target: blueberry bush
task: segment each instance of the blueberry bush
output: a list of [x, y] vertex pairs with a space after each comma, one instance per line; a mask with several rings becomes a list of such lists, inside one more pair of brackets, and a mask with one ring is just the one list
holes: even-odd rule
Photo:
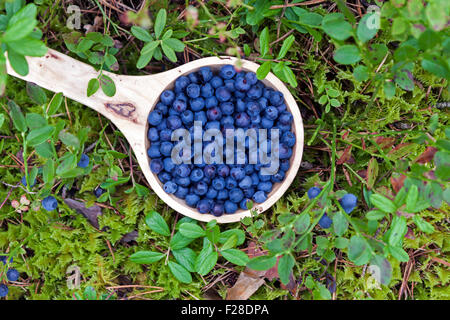
[[[86, 300], [128, 299], [208, 299], [214, 298], [294, 299], [449, 299], [449, 279], [450, 127], [448, 123], [450, 64], [450, 3], [443, 0], [341, 1], [266, 1], [262, 0], [200, 1], [97, 1], [5, 0], [0, 6], [0, 299], [63, 299]], [[83, 84], [88, 97], [100, 91], [114, 97], [118, 85], [102, 71], [131, 75], [153, 75], [202, 57], [228, 55], [239, 58], [233, 69], [240, 71], [242, 58], [258, 63], [257, 80], [263, 80], [270, 71], [285, 83], [299, 106], [305, 130], [303, 157], [298, 174], [285, 195], [269, 210], [228, 225], [197, 222], [171, 209], [151, 190], [123, 134], [101, 115], [68, 98], [6, 75], [7, 58], [14, 72], [24, 76], [30, 71], [26, 58], [43, 56], [50, 47], [95, 67], [99, 76]], [[242, 277], [251, 272], [257, 274], [258, 286], [248, 294], [239, 296]], [[159, 132], [148, 133], [150, 141]], [[161, 95], [161, 102], [172, 100]]]

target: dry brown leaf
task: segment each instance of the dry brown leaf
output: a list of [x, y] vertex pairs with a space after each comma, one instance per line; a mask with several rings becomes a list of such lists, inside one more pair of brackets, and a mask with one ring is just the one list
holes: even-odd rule
[[425, 151], [415, 159], [415, 162], [419, 163], [424, 164], [431, 161], [437, 151], [437, 149], [433, 147], [427, 147]]

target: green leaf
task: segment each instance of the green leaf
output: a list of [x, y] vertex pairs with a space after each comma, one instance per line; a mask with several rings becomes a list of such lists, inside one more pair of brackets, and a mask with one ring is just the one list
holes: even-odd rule
[[389, 236], [388, 241], [389, 245], [394, 246], [398, 246], [402, 244], [404, 236], [406, 235], [407, 231], [407, 225], [405, 217], [394, 216], [389, 231]]
[[7, 43], [8, 48], [12, 49], [17, 53], [24, 56], [40, 57], [46, 55], [48, 48], [41, 42], [42, 41], [27, 37], [20, 40], [12, 42]]
[[337, 237], [339, 238], [336, 238], [334, 245], [337, 249], [343, 249], [347, 247], [349, 243], [349, 240], [345, 238], [341, 237]]
[[416, 185], [411, 185], [408, 191], [406, 198], [406, 210], [409, 212], [415, 212], [416, 205], [418, 198], [418, 189]]
[[216, 224], [215, 226], [211, 228], [206, 230], [206, 237], [214, 244], [216, 244], [218, 242], [220, 235], [220, 229]]
[[148, 227], [153, 231], [157, 233], [165, 236], [169, 236], [170, 232], [169, 228], [167, 224], [161, 215], [155, 211], [151, 211], [145, 216], [145, 221]]
[[354, 64], [361, 60], [361, 58], [359, 50], [355, 45], [343, 45], [336, 50], [333, 57], [335, 61], [343, 65]]
[[35, 146], [36, 153], [40, 156], [44, 158], [49, 159], [53, 157], [54, 153], [52, 146], [47, 142], [45, 142]]
[[77, 137], [70, 133], [65, 131], [60, 131], [58, 135], [58, 137], [65, 145], [73, 147], [77, 149], [80, 147], [80, 143]]
[[179, 228], [179, 232], [184, 236], [189, 238], [193, 238], [193, 239], [205, 236], [206, 234], [204, 230], [199, 226], [193, 223], [182, 223]]
[[165, 26], [166, 22], [167, 13], [165, 9], [160, 9], [158, 13], [156, 18], [154, 27], [155, 35], [155, 36], [158, 40]]
[[169, 260], [168, 265], [170, 270], [177, 280], [181, 281], [180, 282], [188, 284], [192, 282], [192, 277], [189, 271], [187, 270], [182, 266], [175, 262]]
[[45, 92], [42, 88], [35, 84], [31, 82], [27, 82], [26, 87], [27, 93], [32, 100], [37, 104], [42, 105], [46, 103], [47, 101], [47, 97]]
[[209, 273], [213, 268], [216, 264], [218, 259], [218, 253], [214, 251], [208, 254], [203, 258], [205, 259], [200, 259], [201, 255], [198, 256], [196, 261], [195, 268], [197, 272], [198, 273], [203, 276]]
[[350, 260], [358, 266], [364, 265], [364, 264], [368, 263], [371, 257], [371, 254], [368, 245], [366, 241], [363, 237], [355, 235], [351, 237], [350, 242], [348, 246], [348, 256]]
[[170, 241], [170, 247], [174, 250], [178, 250], [185, 247], [191, 243], [194, 239], [192, 238], [188, 238], [184, 236], [179, 232], [176, 232], [172, 239]]
[[253, 5], [253, 10], [249, 10], [247, 14], [246, 15], [246, 23], [252, 26], [256, 25], [263, 19], [265, 15], [270, 9], [271, 5], [271, 1], [261, 0], [257, 0]]
[[437, 55], [425, 54], [423, 59], [421, 63], [421, 66], [427, 71], [439, 77], [444, 78], [448, 80], [450, 79], [450, 70], [448, 65], [445, 60], [438, 56]]
[[439, 151], [435, 153], [433, 160], [436, 167], [435, 171], [435, 175], [439, 178], [445, 181], [449, 179], [450, 179], [450, 154], [447, 152], [441, 151]]
[[302, 213], [301, 215], [297, 217], [294, 223], [294, 229], [297, 234], [302, 234], [307, 231], [310, 225], [311, 219], [309, 214], [307, 213]]
[[403, 250], [403, 248], [394, 246], [389, 246], [388, 249], [392, 256], [396, 259], [401, 262], [405, 262], [409, 261], [409, 256], [406, 251]]
[[362, 82], [368, 80], [369, 76], [369, 71], [367, 67], [359, 65], [354, 69], [353, 74], [355, 78], [357, 81]]
[[175, 250], [171, 250], [174, 256], [178, 263], [191, 272], [195, 272], [195, 263], [197, 255], [196, 254], [192, 249], [186, 247], [184, 248], [179, 249]]
[[46, 127], [37, 128], [30, 131], [26, 138], [27, 142], [30, 146], [35, 146], [40, 144], [51, 138], [52, 135], [55, 129], [53, 126], [44, 126]]
[[236, 235], [237, 239], [236, 245], [238, 245], [238, 246], [243, 244], [245, 240], [245, 234], [242, 230], [236, 229], [231, 229], [220, 233], [219, 242], [223, 244], [233, 235]]
[[282, 46], [277, 57], [278, 60], [283, 59], [290, 48], [295, 40], [295, 36], [293, 35], [288, 36], [283, 42]]
[[89, 97], [96, 93], [98, 90], [100, 86], [100, 83], [98, 79], [97, 78], [93, 78], [89, 80], [87, 88], [87, 96]]
[[345, 40], [352, 35], [352, 26], [346, 21], [344, 19], [343, 15], [339, 13], [338, 14], [334, 13], [335, 14], [329, 14], [324, 17], [322, 21], [322, 27], [325, 33], [331, 37], [338, 40]]
[[83, 294], [84, 301], [85, 300], [97, 300], [97, 294], [94, 288], [90, 286], [87, 286], [84, 291]]
[[174, 51], [179, 52], [183, 52], [185, 47], [185, 44], [181, 41], [177, 39], [174, 38], [164, 39], [163, 41], [166, 45], [174, 50]]
[[385, 217], [385, 213], [379, 210], [372, 210], [368, 212], [367, 211], [366, 217], [367, 219], [372, 221], [373, 220], [377, 221]]
[[131, 31], [133, 35], [134, 36], [138, 39], [142, 41], [147, 42], [153, 41], [153, 39], [147, 30], [143, 29], [142, 27], [136, 26], [132, 26]]
[[[260, 36], [259, 40], [261, 57], [264, 57], [269, 51], [269, 34], [268, 27], [265, 27], [261, 33]], [[263, 79], [265, 77], [264, 75]]]
[[50, 116], [56, 113], [59, 109], [64, 99], [63, 95], [61, 92], [55, 94], [49, 104], [46, 111], [48, 116]]
[[388, 286], [392, 278], [392, 267], [389, 261], [384, 257], [380, 255], [375, 255], [371, 260], [370, 262], [369, 271], [376, 280], [380, 283], [384, 285]]
[[177, 61], [177, 58], [174, 50], [170, 47], [163, 41], [161, 43], [161, 47], [163, 51], [166, 56], [170, 61], [175, 62]]
[[294, 258], [289, 254], [284, 254], [280, 259], [278, 263], [278, 272], [281, 282], [285, 285], [289, 284], [290, 279], [290, 275], [292, 272], [295, 262]]
[[29, 71], [29, 67], [27, 62], [24, 56], [19, 54], [14, 51], [10, 50], [8, 53], [8, 58], [12, 68], [13, 68], [16, 73], [22, 76], [26, 76], [27, 75]]
[[448, 22], [448, 8], [442, 7], [442, 2], [432, 2], [430, 1], [427, 5], [425, 9], [425, 13], [429, 23], [432, 28], [437, 31], [443, 30]]
[[333, 218], [333, 228], [335, 232], [338, 236], [341, 236], [347, 231], [349, 223], [344, 215], [341, 211], [337, 211]]
[[257, 78], [260, 80], [264, 79], [270, 71], [271, 69], [271, 61], [267, 61], [258, 67], [258, 68], [256, 72]]
[[25, 117], [28, 128], [31, 129], [41, 128], [42, 127], [47, 126], [47, 121], [42, 115], [34, 113], [27, 113]]
[[130, 260], [133, 262], [141, 264], [150, 264], [158, 261], [165, 257], [165, 254], [159, 252], [149, 251], [138, 251], [130, 256]]
[[384, 93], [387, 99], [390, 99], [394, 97], [395, 95], [396, 88], [394, 82], [390, 81], [386, 81], [385, 83], [384, 81], [384, 88], [383, 86], [384, 92]]
[[430, 234], [434, 232], [435, 230], [433, 226], [428, 222], [418, 215], [414, 215], [413, 220], [417, 227], [422, 231], [428, 234]]
[[101, 87], [103, 92], [109, 97], [113, 97], [115, 95], [116, 91], [116, 87], [113, 80], [108, 76], [104, 74], [103, 74], [99, 77], [100, 83], [100, 87]]
[[19, 107], [14, 101], [10, 100], [9, 102], [8, 100], [8, 106], [10, 110], [10, 115], [13, 121], [13, 123], [16, 129], [21, 132], [25, 132], [27, 131], [27, 127], [26, 123], [25, 118]]
[[17, 41], [29, 35], [37, 25], [37, 20], [33, 17], [26, 17], [14, 22], [8, 24], [8, 27], [4, 34], [3, 33], [2, 41], [5, 42]]
[[[221, 248], [221, 250], [226, 250], [235, 247], [237, 243], [238, 238], [237, 237], [235, 234], [232, 234], [226, 241]], [[220, 242], [220, 237], [219, 240]]]
[[395, 213], [397, 209], [396, 205], [389, 199], [380, 194], [373, 194], [370, 196], [370, 200], [373, 205], [378, 208], [382, 211], [386, 213]]
[[254, 270], [261, 271], [267, 270], [271, 268], [275, 265], [277, 260], [276, 256], [260, 256], [250, 260], [247, 265], [247, 267]]
[[316, 27], [321, 25], [323, 18], [323, 16], [317, 13], [311, 12], [306, 12], [304, 13], [298, 14], [298, 19], [301, 24], [312, 26]]
[[406, 69], [402, 69], [402, 70], [397, 71], [394, 76], [394, 80], [397, 85], [401, 88], [407, 91], [412, 91], [414, 88], [414, 79], [412, 74], [411, 71], [410, 71]]
[[248, 254], [246, 254], [240, 250], [236, 249], [229, 249], [225, 250], [221, 250], [220, 252], [225, 259], [234, 264], [240, 266], [244, 266], [248, 263], [249, 259], [247, 255]]
[[366, 13], [361, 19], [358, 24], [357, 31], [357, 36], [360, 41], [364, 43], [367, 42], [373, 38], [376, 34], [378, 30], [372, 23], [371, 25], [371, 21], [373, 21], [379, 13]]
[[0, 128], [1, 128], [3, 124], [5, 119], [5, 115], [4, 114], [0, 114]]

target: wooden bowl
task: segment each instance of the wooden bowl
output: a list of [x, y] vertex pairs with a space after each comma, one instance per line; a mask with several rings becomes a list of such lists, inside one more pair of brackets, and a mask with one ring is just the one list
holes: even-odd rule
[[[93, 78], [98, 76], [98, 72], [90, 66], [69, 57], [57, 51], [50, 49], [44, 57], [38, 58], [27, 57], [30, 70], [29, 74], [25, 77], [15, 74], [8, 62], [7, 69], [9, 74], [25, 80], [33, 82], [42, 87], [55, 92], [62, 92], [67, 97], [77, 101], [99, 112], [113, 122], [124, 135], [129, 142], [135, 154], [142, 171], [155, 193], [168, 205], [177, 212], [197, 220], [207, 222], [215, 219], [219, 223], [227, 223], [236, 222], [247, 216], [251, 216], [251, 211], [239, 209], [235, 214], [225, 214], [220, 217], [216, 217], [210, 214], [201, 214], [197, 210], [186, 205], [185, 201], [165, 192], [159, 179], [149, 168], [149, 158], [147, 154], [149, 143], [147, 136], [148, 126], [147, 117], [158, 101], [162, 91], [173, 88], [175, 80], [180, 76], [194, 72], [205, 66], [209, 66], [214, 70], [218, 70], [223, 65], [236, 63], [237, 59], [233, 57], [209, 57], [190, 62], [165, 72], [148, 76], [127, 76], [104, 72], [113, 79], [116, 85], [117, 91], [114, 97], [108, 97], [100, 90], [91, 97], [87, 97], [86, 92], [88, 81]], [[293, 115], [293, 131], [296, 137], [296, 141], [290, 161], [290, 168], [287, 172], [283, 181], [275, 184], [266, 201], [260, 204], [255, 204], [254, 209], [260, 213], [270, 208], [287, 190], [297, 174], [302, 158], [304, 139], [304, 133], [301, 114], [293, 97], [284, 84], [270, 72], [262, 82], [267, 86], [283, 93], [287, 108]], [[242, 70], [255, 72], [260, 65], [246, 60], [242, 60]]]

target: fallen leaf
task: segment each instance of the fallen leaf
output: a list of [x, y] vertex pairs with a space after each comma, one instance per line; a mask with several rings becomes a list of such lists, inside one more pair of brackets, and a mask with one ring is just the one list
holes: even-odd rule
[[87, 208], [83, 202], [77, 201], [69, 198], [67, 198], [63, 200], [68, 206], [84, 216], [94, 227], [98, 229], [99, 228], [98, 217], [98, 216], [102, 215], [102, 212], [100, 207], [96, 205], [90, 206], [92, 207]]
[[[348, 145], [341, 154], [338, 161], [337, 162], [338, 165], [340, 165], [348, 161], [351, 157], [351, 145]], [[340, 153], [339, 151], [338, 154]]]
[[415, 159], [415, 162], [423, 164], [430, 162], [433, 158], [435, 154], [438, 150], [436, 148], [432, 147], [427, 147], [426, 150]]
[[393, 188], [396, 194], [403, 186], [404, 182], [404, 181], [406, 178], [406, 176], [402, 174], [399, 175], [395, 177], [394, 176], [394, 175], [391, 176], [390, 181]]

